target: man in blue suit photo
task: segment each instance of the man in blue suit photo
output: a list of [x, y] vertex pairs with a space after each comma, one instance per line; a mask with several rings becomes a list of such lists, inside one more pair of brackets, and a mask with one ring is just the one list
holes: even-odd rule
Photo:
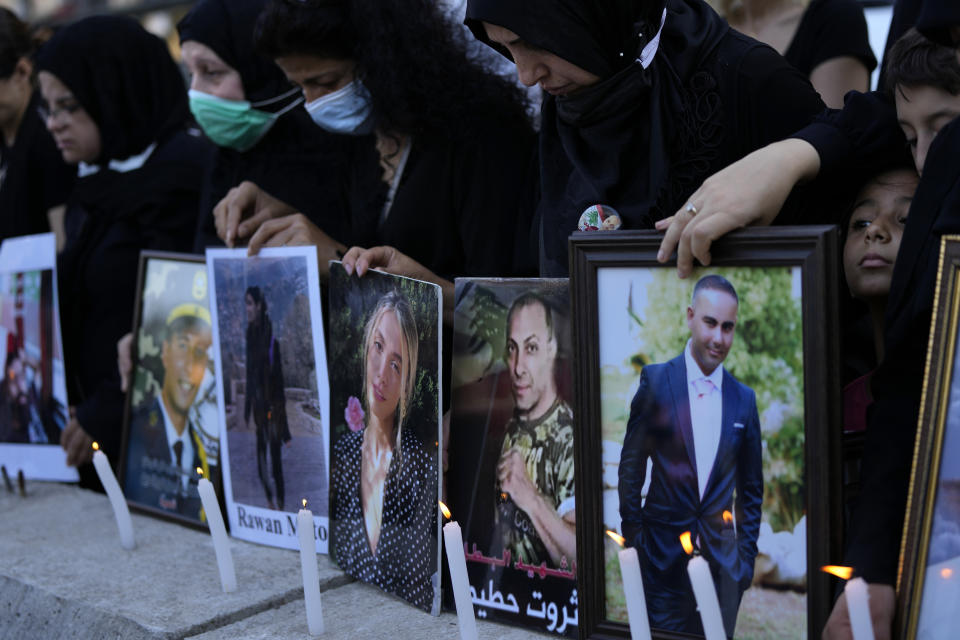
[[[679, 535], [689, 530], [695, 546], [710, 565], [728, 638], [732, 638], [741, 597], [752, 581], [761, 516], [763, 489], [760, 426], [755, 392], [735, 379], [722, 365], [732, 345], [736, 329], [739, 299], [732, 283], [719, 275], [708, 275], [697, 281], [685, 316], [691, 334], [683, 353], [666, 363], [644, 366], [631, 408], [619, 466], [619, 497], [623, 536], [638, 550], [651, 627], [702, 635], [703, 631], [686, 568], [688, 557], [680, 544]], [[644, 497], [643, 490], [650, 461], [650, 486]]]

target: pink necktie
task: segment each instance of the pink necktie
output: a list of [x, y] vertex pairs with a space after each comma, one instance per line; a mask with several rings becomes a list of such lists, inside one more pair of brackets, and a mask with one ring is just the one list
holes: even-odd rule
[[707, 378], [702, 378], [693, 381], [692, 383], [697, 393], [697, 397], [698, 399], [710, 394], [715, 388], [714, 382]]

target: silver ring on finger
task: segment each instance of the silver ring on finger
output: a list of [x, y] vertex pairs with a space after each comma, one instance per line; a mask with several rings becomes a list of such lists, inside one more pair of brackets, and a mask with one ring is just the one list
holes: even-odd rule
[[692, 216], [696, 216], [698, 212], [697, 207], [693, 203], [688, 201], [684, 208], [685, 211], [690, 213]]

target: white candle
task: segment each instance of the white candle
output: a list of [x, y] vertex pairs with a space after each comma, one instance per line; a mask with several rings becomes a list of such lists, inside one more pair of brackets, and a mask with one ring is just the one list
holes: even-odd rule
[[630, 547], [620, 550], [618, 554], [632, 640], [651, 640], [651, 635], [644, 591], [636, 548]]
[[700, 614], [706, 640], [726, 640], [727, 636], [724, 627], [717, 596], [709, 566], [706, 560], [699, 556], [694, 556], [688, 564], [688, 572]]
[[869, 606], [869, 597], [867, 583], [861, 578], [854, 578], [846, 582], [844, 593], [845, 592], [851, 625], [852, 633], [854, 640], [873, 640], [874, 636]]
[[198, 491], [201, 498], [215, 552], [223, 591], [228, 593], [236, 590], [237, 584], [235, 570], [223, 519], [213, 485], [207, 478], [199, 478]]
[[93, 456], [93, 462], [101, 483], [111, 503], [118, 528], [122, 546], [126, 549], [131, 550], [135, 548], [135, 542], [129, 510], [122, 492], [105, 454], [98, 449]]
[[443, 529], [445, 549], [450, 570], [452, 586], [454, 592], [460, 635], [461, 640], [476, 640], [478, 636], [469, 586], [461, 528], [457, 522], [452, 521], [444, 525]]
[[297, 531], [300, 548], [300, 554], [308, 628], [309, 634], [313, 636], [321, 635], [324, 631], [321, 597], [319, 587], [319, 576], [315, 546], [313, 513], [305, 507], [306, 501], [304, 500], [304, 508], [298, 512], [297, 521]]

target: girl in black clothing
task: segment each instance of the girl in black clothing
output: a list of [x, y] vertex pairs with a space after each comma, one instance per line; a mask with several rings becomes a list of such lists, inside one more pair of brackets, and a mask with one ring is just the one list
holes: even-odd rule
[[253, 47], [253, 32], [256, 19], [268, 0], [199, 0], [178, 25], [183, 60], [191, 74], [190, 97], [191, 109], [198, 123], [217, 148], [203, 186], [196, 250], [200, 253], [206, 245], [220, 244], [211, 213], [215, 205], [233, 188], [249, 180], [294, 207], [335, 237], [345, 237], [348, 227], [342, 214], [343, 138], [334, 136], [315, 126], [306, 111], [300, 107], [303, 98], [271, 60], [256, 53]]
[[[266, 245], [317, 244], [321, 266], [351, 245], [391, 244], [442, 275], [507, 275], [515, 271], [514, 238], [528, 231], [530, 207], [520, 205], [531, 167], [533, 136], [518, 87], [483, 70], [467, 57], [465, 45], [431, 0], [330, 0], [302, 3], [272, 0], [260, 18], [256, 38], [259, 49], [277, 62], [288, 78], [301, 87], [313, 121], [329, 131], [353, 137], [349, 159], [348, 208], [340, 213], [350, 231], [339, 237], [296, 216], [264, 222], [266, 218], [295, 212], [259, 190], [236, 194], [217, 207], [218, 228], [228, 245], [248, 236], [251, 253]], [[519, 255], [529, 261], [529, 250]]]
[[37, 110], [39, 97], [34, 90], [34, 66], [31, 58], [34, 44], [27, 26], [8, 9], [0, 7], [0, 240], [10, 237], [50, 231], [50, 218], [58, 210], [62, 216], [62, 207], [74, 178], [75, 170], [64, 163], [51, 138], [46, 132]]
[[[256, 429], [258, 473], [265, 492], [268, 505], [271, 509], [284, 510], [285, 488], [282, 468], [281, 445], [291, 442], [291, 435], [288, 427], [281, 357], [279, 342], [273, 335], [272, 325], [267, 310], [267, 304], [259, 287], [251, 286], [245, 291], [245, 301], [247, 321], [246, 338], [246, 377], [244, 418], [248, 423], [252, 412]], [[270, 483], [271, 474], [275, 485], [277, 502], [274, 503]], [[267, 449], [269, 445], [270, 471], [267, 464]]]
[[151, 35], [130, 18], [100, 16], [84, 19], [59, 31], [39, 53], [38, 65], [45, 123], [67, 163], [79, 166], [79, 178], [68, 200], [66, 216], [67, 241], [58, 263], [60, 308], [71, 419], [60, 440], [72, 465], [91, 459], [90, 441], [94, 438], [115, 462], [118, 458], [124, 402], [112, 356], [118, 338], [130, 330], [140, 249], [184, 251], [191, 247], [203, 166], [199, 162], [209, 154], [204, 142], [184, 131], [188, 121], [187, 98], [182, 78], [163, 41]]

